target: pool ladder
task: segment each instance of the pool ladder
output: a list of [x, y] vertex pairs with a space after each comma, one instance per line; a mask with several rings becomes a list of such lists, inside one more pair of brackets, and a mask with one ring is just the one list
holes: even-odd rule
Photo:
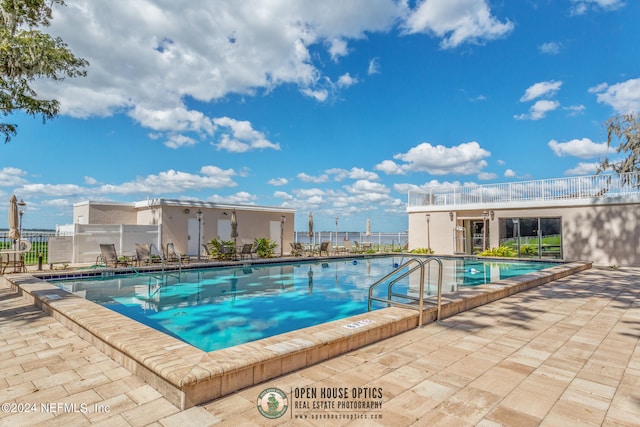
[[[404, 263], [396, 268], [391, 272], [371, 285], [369, 289], [369, 295], [368, 308], [370, 312], [374, 300], [392, 305], [419, 310], [418, 326], [422, 326], [423, 322], [424, 298], [424, 290], [425, 268], [429, 266], [429, 263], [434, 262], [438, 263], [438, 276], [437, 311], [436, 321], [440, 321], [441, 314], [442, 280], [443, 265], [441, 260], [436, 257], [430, 257], [425, 259], [413, 258]], [[420, 276], [419, 297], [395, 293], [393, 291], [393, 286], [402, 279], [419, 270]], [[377, 297], [373, 296], [374, 288], [392, 278], [388, 285], [387, 294], [387, 298]], [[392, 297], [402, 298], [414, 301], [414, 303], [405, 303], [393, 300]], [[408, 268], [406, 272], [401, 271]], [[417, 308], [415, 302], [418, 302]], [[430, 301], [426, 303], [432, 304]]]

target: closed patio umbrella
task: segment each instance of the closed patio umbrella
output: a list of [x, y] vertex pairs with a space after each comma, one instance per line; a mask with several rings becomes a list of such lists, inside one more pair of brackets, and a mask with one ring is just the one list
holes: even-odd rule
[[311, 212], [310, 211], [308, 218], [308, 231], [309, 243], [312, 244], [313, 233], [313, 216]]
[[20, 239], [19, 224], [19, 217], [18, 212], [17, 199], [15, 195], [12, 195], [10, 199], [8, 218], [9, 232], [8, 236], [11, 240], [16, 241]]
[[365, 235], [369, 238], [371, 235], [371, 224], [370, 219], [367, 219], [366, 226], [366, 231]]
[[232, 211], [231, 218], [231, 236], [234, 240], [234, 243], [239, 235], [238, 232], [238, 226], [237, 217], [235, 209]]
[[231, 218], [231, 236], [234, 240], [234, 246], [232, 254], [233, 252], [234, 260], [236, 255], [237, 237], [239, 236], [238, 231], [238, 226], [237, 217], [235, 209], [232, 211]]

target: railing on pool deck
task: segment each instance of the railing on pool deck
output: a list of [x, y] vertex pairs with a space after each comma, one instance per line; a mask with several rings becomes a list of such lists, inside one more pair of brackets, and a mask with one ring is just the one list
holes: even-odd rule
[[[392, 300], [392, 297], [398, 297], [418, 302], [419, 317], [418, 322], [418, 327], [422, 326], [423, 322], [424, 298], [424, 271], [426, 266], [433, 261], [437, 262], [439, 266], [438, 275], [437, 314], [435, 319], [439, 322], [441, 313], [442, 281], [443, 263], [438, 257], [430, 257], [425, 259], [413, 258], [396, 268], [390, 273], [380, 279], [370, 286], [369, 291], [368, 310], [370, 311], [372, 307], [372, 301], [377, 301], [407, 308], [416, 309], [415, 304], [410, 304]], [[416, 271], [420, 270], [420, 276], [419, 297], [415, 297], [402, 294], [394, 293], [392, 288], [394, 284]], [[407, 267], [411, 267], [407, 271], [399, 275], [389, 282], [387, 292], [387, 298], [373, 297], [373, 289], [399, 273]], [[409, 266], [414, 263], [418, 264], [412, 267]]]
[[488, 204], [495, 203], [508, 204], [513, 202], [563, 200], [567, 202], [588, 199], [595, 199], [617, 197], [628, 197], [640, 195], [640, 173], [633, 172], [621, 174], [606, 174], [515, 182], [435, 188], [419, 190], [412, 190], [408, 192], [408, 208], [433, 207], [441, 207], [461, 205]]

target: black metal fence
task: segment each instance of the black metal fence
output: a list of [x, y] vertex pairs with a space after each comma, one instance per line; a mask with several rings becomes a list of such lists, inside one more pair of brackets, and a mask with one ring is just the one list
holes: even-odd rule
[[[48, 255], [49, 237], [56, 235], [55, 231], [51, 230], [44, 230], [40, 231], [36, 230], [23, 230], [21, 240], [25, 240], [29, 242], [30, 248], [25, 254], [25, 264], [27, 265], [48, 264]], [[0, 250], [13, 248], [14, 243], [8, 236], [8, 231], [0, 231]]]

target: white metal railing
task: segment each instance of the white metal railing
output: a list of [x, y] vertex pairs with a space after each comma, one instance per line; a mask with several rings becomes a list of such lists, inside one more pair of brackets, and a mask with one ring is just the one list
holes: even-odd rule
[[463, 205], [497, 203], [507, 203], [519, 201], [572, 199], [586, 199], [634, 195], [640, 195], [640, 174], [634, 173], [625, 174], [606, 174], [586, 176], [526, 181], [494, 184], [436, 188], [423, 190], [411, 190], [408, 194], [408, 207]]

